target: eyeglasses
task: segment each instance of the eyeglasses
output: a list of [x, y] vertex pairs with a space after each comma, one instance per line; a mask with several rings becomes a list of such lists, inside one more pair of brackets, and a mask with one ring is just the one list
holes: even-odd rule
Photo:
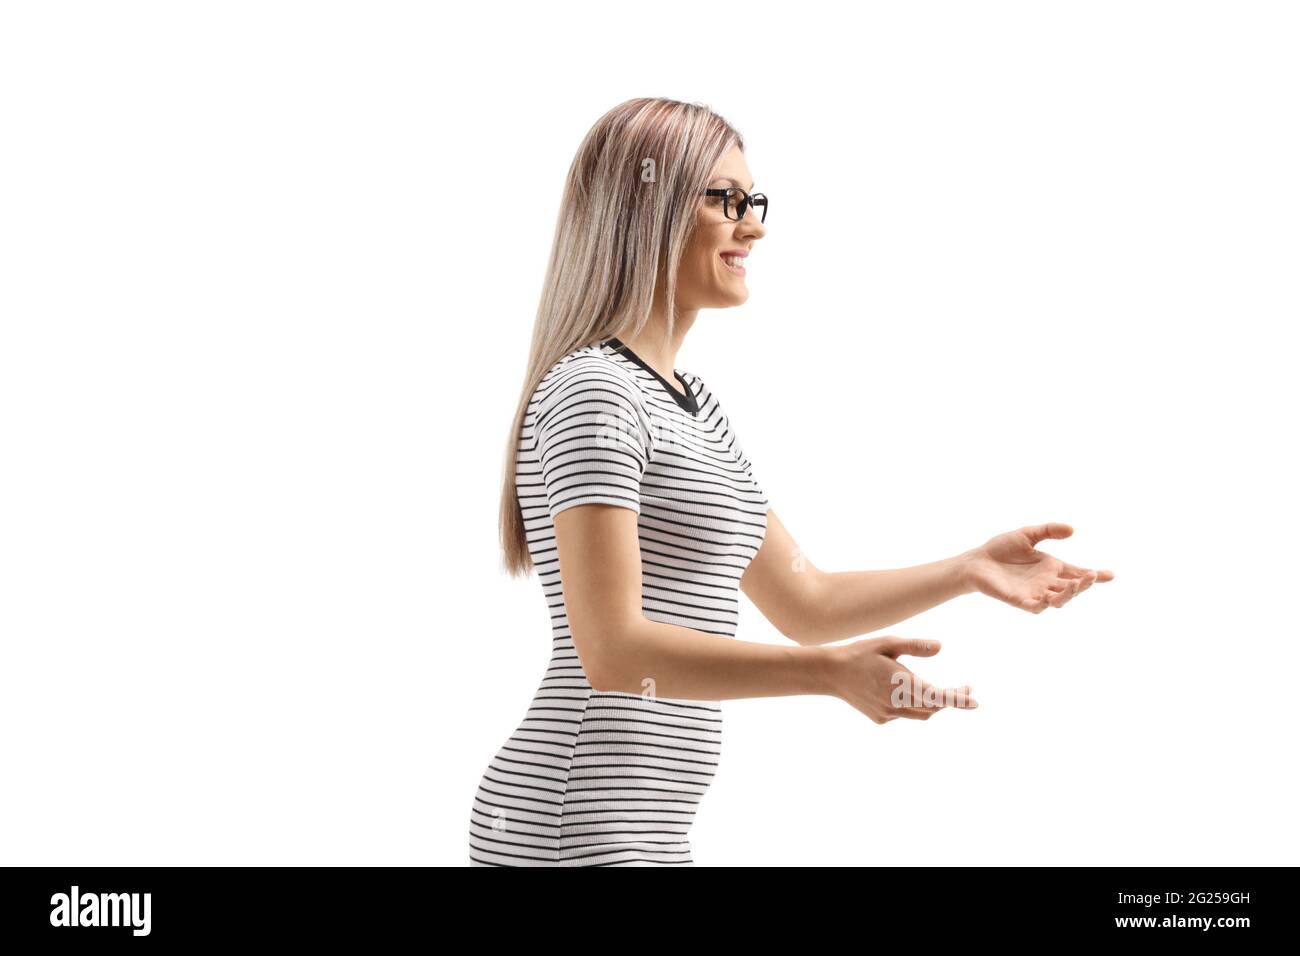
[[765, 222], [768, 204], [768, 198], [762, 193], [750, 194], [737, 186], [727, 188], [712, 188], [704, 190], [705, 196], [721, 197], [725, 218], [738, 221], [743, 219], [748, 209], [752, 206], [760, 216], [760, 222]]

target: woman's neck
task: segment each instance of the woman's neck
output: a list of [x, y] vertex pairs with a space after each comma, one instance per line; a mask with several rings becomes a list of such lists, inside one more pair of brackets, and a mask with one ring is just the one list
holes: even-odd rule
[[672, 336], [666, 335], [666, 317], [656, 300], [651, 316], [644, 328], [634, 337], [621, 335], [619, 339], [669, 382], [673, 381], [679, 351], [687, 333], [694, 323], [699, 310], [679, 311]]

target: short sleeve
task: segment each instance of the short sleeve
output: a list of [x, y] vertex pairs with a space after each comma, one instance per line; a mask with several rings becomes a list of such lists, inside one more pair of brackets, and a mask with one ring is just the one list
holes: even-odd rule
[[617, 369], [595, 367], [570, 371], [549, 390], [539, 405], [536, 427], [537, 449], [549, 512], [553, 518], [566, 509], [586, 503], [613, 504], [640, 513], [640, 484], [651, 457], [650, 427], [635, 387]]
[[733, 450], [741, 467], [745, 472], [764, 505], [769, 503], [766, 495], [761, 486], [755, 477], [752, 463], [746, 454], [739, 437], [732, 428], [728, 418], [726, 427], [731, 436]]

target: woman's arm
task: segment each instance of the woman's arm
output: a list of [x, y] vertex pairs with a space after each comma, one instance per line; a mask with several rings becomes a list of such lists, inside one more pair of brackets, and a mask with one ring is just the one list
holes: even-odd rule
[[915, 675], [897, 659], [901, 655], [934, 656], [940, 642], [888, 636], [831, 647], [788, 647], [742, 641], [645, 618], [642, 607], [641, 568], [637, 512], [617, 505], [593, 503], [567, 508], [553, 517], [566, 611], [574, 644], [589, 683], [597, 690], [642, 694], [648, 690], [658, 697], [709, 700], [812, 694], [835, 696], [881, 724], [902, 717], [924, 720], [945, 707], [972, 709], [977, 705], [968, 688], [936, 688]]
[[645, 618], [642, 607], [642, 577], [636, 512], [626, 508], [597, 504], [566, 509], [554, 518], [563, 594], [572, 637], [588, 680], [595, 689], [641, 694], [653, 680], [653, 693], [662, 697], [707, 700], [832, 693], [825, 648], [796, 648], [748, 642]]
[[768, 510], [765, 540], [740, 581], [741, 589], [782, 634], [801, 645], [821, 645], [874, 631], [904, 620], [976, 588], [969, 578], [970, 552], [909, 568], [883, 570], [824, 572], [807, 559], [773, 510]]
[[1060, 608], [1094, 584], [1114, 580], [1114, 571], [1078, 567], [1035, 548], [1043, 540], [1068, 538], [1074, 533], [1071, 525], [1055, 522], [1027, 526], [993, 537], [980, 546], [948, 558], [907, 568], [873, 571], [822, 572], [807, 559], [772, 510], [768, 510], [766, 538], [739, 583], [748, 597], [785, 636], [802, 645], [820, 645], [867, 633], [897, 623], [962, 594], [978, 592], [1035, 615], [1049, 607]]

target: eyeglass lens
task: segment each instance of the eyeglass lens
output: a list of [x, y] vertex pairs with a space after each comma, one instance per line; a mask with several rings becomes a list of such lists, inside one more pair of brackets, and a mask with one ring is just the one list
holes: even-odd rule
[[743, 218], [748, 209], [752, 206], [760, 221], [764, 223], [767, 210], [767, 198], [762, 192], [749, 195], [739, 188], [731, 188], [725, 197], [724, 212], [728, 218], [739, 221]]

